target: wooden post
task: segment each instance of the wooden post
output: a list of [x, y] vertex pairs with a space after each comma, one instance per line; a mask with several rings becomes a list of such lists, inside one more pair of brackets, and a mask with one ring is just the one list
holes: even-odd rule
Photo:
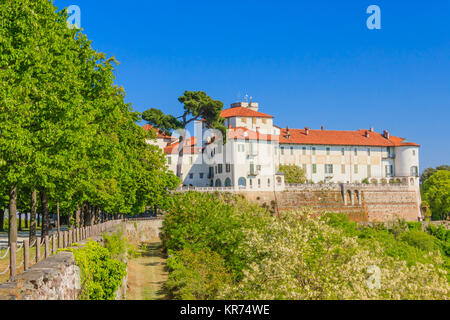
[[10, 247], [10, 281], [14, 281], [16, 274], [16, 259], [17, 247], [17, 243], [15, 242], [11, 242]]
[[41, 242], [41, 238], [38, 238], [37, 236], [36, 241], [36, 262], [37, 264], [40, 260], [40, 254]]
[[71, 229], [70, 231], [69, 229], [68, 236], [68, 247], [70, 247], [72, 243], [72, 239], [73, 229]]
[[56, 234], [53, 234], [52, 237], [52, 255], [56, 252], [57, 248], [57, 238]]
[[63, 233], [63, 248], [67, 248], [68, 246], [68, 232], [66, 231], [64, 232]]
[[62, 231], [58, 232], [58, 236], [59, 242], [58, 247], [60, 248], [64, 248], [64, 243], [65, 239], [64, 236], [64, 232], [60, 232]]
[[57, 201], [57, 230], [59, 234], [60, 231], [60, 210], [59, 201]]
[[29, 248], [29, 240], [27, 239], [23, 241], [24, 249], [24, 271], [27, 271], [29, 267], [29, 257], [30, 259], [29, 253], [30, 255]]
[[45, 258], [46, 260], [49, 256], [49, 238], [47, 234], [44, 239], [45, 245]]

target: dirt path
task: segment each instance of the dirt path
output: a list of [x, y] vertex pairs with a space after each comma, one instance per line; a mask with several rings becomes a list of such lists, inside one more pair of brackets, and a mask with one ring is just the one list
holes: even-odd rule
[[128, 262], [128, 285], [127, 300], [164, 300], [164, 295], [162, 292], [162, 287], [166, 280], [167, 280], [168, 274], [164, 269], [166, 262], [166, 260], [162, 254], [160, 242], [155, 242], [151, 243], [147, 243], [140, 246], [139, 250], [141, 254], [140, 258], [133, 259]]

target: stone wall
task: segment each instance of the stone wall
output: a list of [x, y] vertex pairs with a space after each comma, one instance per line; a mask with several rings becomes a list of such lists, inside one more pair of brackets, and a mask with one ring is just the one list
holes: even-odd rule
[[135, 220], [128, 220], [125, 225], [125, 234], [129, 241], [138, 243], [145, 242], [150, 242], [161, 241], [159, 236], [162, 226], [162, 219], [155, 219], [151, 220], [143, 219], [137, 219]]
[[[72, 252], [60, 252], [34, 265], [27, 271], [22, 273], [16, 277], [15, 281], [10, 283], [0, 284], [0, 300], [78, 300], [81, 290], [81, 272], [77, 265]], [[121, 300], [126, 296], [127, 282], [127, 276], [125, 276], [120, 287], [116, 293], [116, 300]], [[102, 236], [91, 237], [91, 240], [103, 243]], [[111, 229], [108, 233], [114, 233], [121, 229], [120, 225]], [[78, 245], [82, 246], [87, 241], [83, 241]]]
[[247, 199], [269, 207], [274, 210], [278, 207], [279, 212], [294, 210], [303, 207], [311, 207], [316, 213], [329, 212], [338, 212], [347, 214], [352, 221], [361, 222], [379, 222], [390, 221], [400, 217], [408, 221], [418, 221], [421, 215], [420, 210], [420, 194], [414, 186], [402, 185], [331, 185], [300, 186], [281, 192], [247, 192], [243, 191], [239, 193]]
[[80, 269], [76, 266], [74, 257], [71, 252], [61, 252], [42, 261], [36, 264], [29, 270], [17, 276], [16, 282], [0, 285], [0, 300], [77, 300], [81, 289], [81, 278]]

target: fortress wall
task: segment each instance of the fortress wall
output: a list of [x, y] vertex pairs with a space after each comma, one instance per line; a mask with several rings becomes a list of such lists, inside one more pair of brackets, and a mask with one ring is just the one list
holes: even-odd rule
[[[282, 192], [240, 192], [245, 198], [258, 204], [267, 206], [272, 209], [276, 209], [275, 200], [278, 205], [278, 208], [281, 212], [290, 210], [294, 210], [303, 207], [311, 207], [316, 213], [331, 212], [338, 212], [347, 214], [353, 222], [383, 222], [392, 220], [398, 217], [410, 221], [418, 221], [420, 213], [420, 198], [417, 191], [406, 185], [398, 185], [376, 186], [372, 185], [356, 186], [338, 186], [316, 185], [310, 188], [307, 186], [300, 187], [296, 190], [292, 189]], [[351, 199], [347, 193], [352, 190], [354, 199], [352, 204]], [[358, 199], [354, 192], [357, 190], [360, 195], [361, 199]], [[347, 200], [343, 197], [345, 193]]]

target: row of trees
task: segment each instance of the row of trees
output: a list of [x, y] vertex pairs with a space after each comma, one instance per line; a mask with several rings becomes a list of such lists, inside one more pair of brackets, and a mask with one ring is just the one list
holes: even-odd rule
[[116, 214], [130, 214], [143, 212], [147, 206], [163, 207], [168, 199], [165, 195], [167, 190], [178, 186], [179, 180], [165, 168], [165, 158], [159, 148], [146, 143], [146, 139], [155, 138], [154, 133], [147, 133], [135, 123], [141, 120], [139, 113], [133, 111], [130, 104], [125, 103], [125, 91], [114, 84], [114, 66], [118, 61], [92, 49], [90, 40], [79, 30], [68, 28], [66, 22], [68, 16], [66, 10], [58, 12], [52, 1], [44, 0], [11, 0], [0, 2], [0, 127], [0, 214], [9, 207], [9, 228], [10, 242], [17, 241], [17, 227], [16, 216], [18, 211], [30, 212], [30, 237], [33, 242], [36, 230], [36, 214], [40, 209], [42, 218], [42, 235], [48, 235], [50, 212], [70, 216], [76, 225], [88, 225]]

